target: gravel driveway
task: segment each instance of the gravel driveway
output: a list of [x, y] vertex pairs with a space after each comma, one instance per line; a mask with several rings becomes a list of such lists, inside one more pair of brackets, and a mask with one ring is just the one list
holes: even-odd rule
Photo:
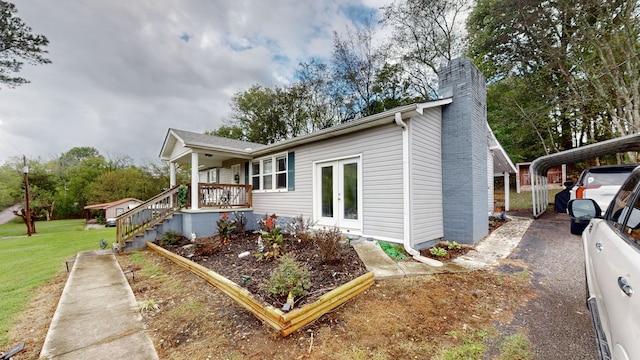
[[531, 341], [534, 359], [598, 359], [595, 339], [589, 312], [586, 306], [584, 272], [584, 260], [582, 242], [579, 236], [570, 234], [569, 216], [565, 214], [546, 212], [531, 225], [517, 248], [508, 258], [515, 260], [521, 260], [527, 264], [532, 276], [533, 291], [538, 295], [529, 301], [526, 307], [520, 310], [510, 327], [525, 328]]

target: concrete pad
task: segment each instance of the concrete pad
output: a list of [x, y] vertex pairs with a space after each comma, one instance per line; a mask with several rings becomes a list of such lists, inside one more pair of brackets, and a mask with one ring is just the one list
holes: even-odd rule
[[427, 275], [440, 273], [444, 272], [442, 267], [435, 267], [416, 261], [403, 261], [397, 263], [398, 268], [407, 276], [420, 275]]
[[391, 258], [373, 241], [360, 241], [351, 243], [368, 270], [372, 272], [377, 280], [420, 275], [478, 270], [498, 265], [500, 260], [510, 255], [513, 250], [518, 244], [533, 221], [532, 219], [513, 217], [509, 221], [494, 231], [488, 236], [476, 244], [473, 250], [462, 256], [442, 266], [433, 266], [417, 261], [396, 261]]
[[113, 253], [109, 250], [78, 253], [76, 259], [60, 299], [41, 352], [40, 359], [111, 359], [116, 358], [159, 359], [150, 339], [143, 329], [141, 316], [135, 308], [136, 302], [132, 291]]
[[374, 273], [374, 279], [383, 279], [403, 277], [406, 275], [402, 270], [398, 268], [397, 263], [386, 254], [375, 242], [369, 241], [363, 241], [352, 245], [365, 265], [368, 270]]
[[470, 270], [476, 270], [498, 265], [500, 260], [506, 258], [518, 245], [520, 241], [533, 221], [532, 219], [518, 218], [514, 218], [494, 231], [487, 237], [476, 244], [475, 249], [470, 251], [465, 255], [453, 260], [454, 263]]

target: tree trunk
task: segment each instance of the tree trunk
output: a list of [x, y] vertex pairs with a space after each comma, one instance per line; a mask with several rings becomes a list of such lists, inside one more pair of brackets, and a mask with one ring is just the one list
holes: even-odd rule
[[29, 223], [27, 219], [27, 214], [24, 208], [19, 211], [14, 211], [14, 214], [21, 217], [23, 221], [27, 227], [27, 232], [32, 234], [36, 233], [35, 222], [35, 211], [31, 211], [31, 217], [30, 215], [31, 222]]

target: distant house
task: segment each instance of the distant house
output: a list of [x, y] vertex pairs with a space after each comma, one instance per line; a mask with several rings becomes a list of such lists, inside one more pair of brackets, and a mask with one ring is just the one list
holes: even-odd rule
[[[486, 101], [485, 78], [469, 59], [455, 59], [439, 73], [441, 99], [403, 106], [330, 128], [270, 145], [264, 145], [228, 139], [175, 129], [169, 129], [162, 145], [160, 159], [169, 163], [172, 190], [176, 185], [176, 164], [191, 166], [190, 202], [162, 228], [180, 231], [187, 237], [194, 233], [200, 236], [215, 233], [215, 223], [220, 213], [232, 209], [246, 213], [251, 228], [257, 218], [274, 213], [285, 221], [300, 215], [317, 222], [318, 226], [336, 226], [346, 234], [400, 243], [409, 250], [425, 248], [442, 239], [474, 244], [488, 234], [488, 215], [494, 211], [493, 178], [517, 172], [515, 167], [495, 138], [486, 120]], [[149, 205], [149, 211], [174, 205], [175, 201], [168, 198], [164, 204]], [[133, 217], [125, 222], [134, 223]]]
[[143, 201], [133, 198], [126, 198], [107, 203], [88, 205], [84, 207], [86, 219], [87, 221], [94, 217], [98, 214], [103, 215], [104, 219], [115, 218], [120, 215], [129, 210], [143, 203]]
[[[548, 184], [551, 188], [562, 188], [565, 181], [569, 180], [569, 178], [566, 164], [550, 167], [547, 172]], [[531, 162], [525, 162], [521, 163], [515, 163], [518, 171], [518, 176], [516, 179], [516, 191], [519, 193], [523, 191], [531, 191], [531, 179], [530, 168]]]

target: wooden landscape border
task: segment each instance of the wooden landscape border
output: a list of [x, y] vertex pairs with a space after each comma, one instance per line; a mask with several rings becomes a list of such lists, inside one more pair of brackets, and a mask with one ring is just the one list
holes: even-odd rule
[[219, 289], [243, 307], [276, 330], [284, 337], [313, 321], [364, 291], [374, 283], [374, 273], [370, 272], [350, 281], [323, 295], [315, 302], [306, 304], [302, 307], [286, 313], [272, 306], [265, 306], [259, 301], [246, 289], [210, 269], [169, 251], [151, 242], [147, 242], [148, 247], [177, 264], [189, 270]]

